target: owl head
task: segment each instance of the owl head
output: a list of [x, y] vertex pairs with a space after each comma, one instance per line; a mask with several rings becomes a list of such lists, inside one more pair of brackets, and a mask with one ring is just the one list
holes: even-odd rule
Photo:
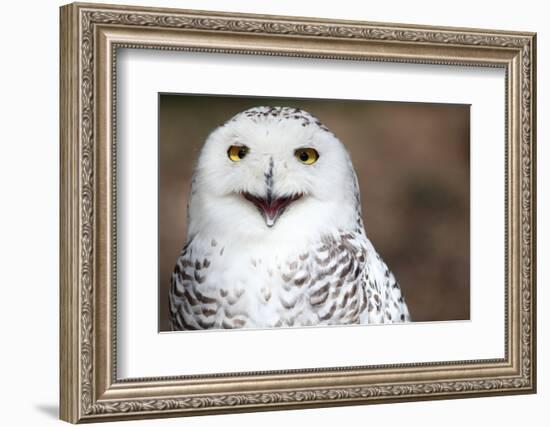
[[188, 207], [188, 231], [189, 237], [202, 233], [249, 241], [256, 239], [284, 240], [291, 241], [297, 238], [306, 239], [337, 230], [356, 230], [360, 224], [358, 187], [354, 170], [348, 153], [338, 138], [313, 115], [300, 109], [288, 107], [269, 107], [263, 106], [249, 109], [238, 114], [214, 130], [205, 141], [196, 165]]

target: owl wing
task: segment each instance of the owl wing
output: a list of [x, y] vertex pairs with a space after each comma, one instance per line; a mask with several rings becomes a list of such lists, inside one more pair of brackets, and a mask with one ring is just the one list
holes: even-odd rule
[[210, 260], [207, 253], [200, 253], [195, 246], [194, 251], [190, 241], [183, 249], [177, 261], [171, 277], [169, 293], [169, 302], [170, 322], [172, 330], [191, 330], [208, 329], [214, 327], [217, 307], [217, 300], [205, 292], [201, 292], [198, 288], [205, 280], [207, 271], [210, 266]]
[[389, 323], [409, 321], [410, 317], [401, 289], [394, 276], [361, 230], [357, 232], [341, 232], [336, 235], [322, 238], [320, 244], [311, 251], [307, 261], [311, 279], [308, 284], [307, 294], [311, 308], [316, 314], [317, 324], [348, 324]]
[[364, 282], [368, 290], [372, 290], [373, 294], [378, 296], [374, 298], [375, 305], [364, 314], [378, 323], [388, 323], [407, 322], [411, 321], [409, 311], [402, 292], [401, 288], [394, 275], [389, 269], [378, 253], [374, 250], [374, 258], [368, 268], [369, 275]]
[[367, 295], [369, 298], [369, 303], [366, 310], [362, 315], [362, 323], [389, 323], [406, 322], [410, 321], [410, 315], [402, 292], [400, 286], [395, 277], [369, 240], [363, 236], [367, 249], [367, 253], [363, 278], [363, 285], [366, 289]]

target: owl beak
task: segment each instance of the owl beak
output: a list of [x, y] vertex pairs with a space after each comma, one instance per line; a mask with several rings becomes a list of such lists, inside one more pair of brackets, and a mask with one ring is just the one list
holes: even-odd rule
[[284, 197], [272, 197], [269, 193], [267, 198], [256, 196], [249, 193], [243, 193], [243, 197], [254, 204], [262, 215], [268, 227], [273, 227], [278, 219], [290, 204], [302, 197], [302, 194]]

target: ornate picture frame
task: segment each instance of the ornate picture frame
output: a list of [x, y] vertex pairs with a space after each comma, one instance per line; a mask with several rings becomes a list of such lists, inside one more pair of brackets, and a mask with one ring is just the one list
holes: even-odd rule
[[[536, 34], [530, 33], [329, 20], [75, 3], [61, 7], [60, 120], [61, 153], [60, 286], [60, 418], [71, 423], [312, 407], [528, 393], [536, 392], [536, 194], [535, 147]], [[124, 48], [293, 57], [501, 68], [505, 73], [505, 151], [505, 254], [504, 358], [487, 359], [302, 369], [165, 377], [121, 379], [117, 378], [117, 314], [116, 153], [116, 72], [117, 50]]]

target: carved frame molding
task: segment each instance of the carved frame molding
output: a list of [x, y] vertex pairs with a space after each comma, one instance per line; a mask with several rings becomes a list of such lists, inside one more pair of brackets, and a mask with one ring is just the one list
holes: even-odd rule
[[[535, 298], [536, 237], [535, 134], [535, 34], [525, 33], [282, 17], [88, 4], [73, 4], [61, 7], [61, 78], [60, 93], [61, 177], [60, 346], [61, 419], [73, 422], [217, 413], [352, 404], [534, 392], [536, 383]], [[505, 359], [269, 372], [166, 378], [147, 378], [123, 381], [116, 378], [116, 155], [116, 51], [120, 47], [308, 57], [338, 59], [501, 67], [506, 69], [506, 254], [506, 336]]]

